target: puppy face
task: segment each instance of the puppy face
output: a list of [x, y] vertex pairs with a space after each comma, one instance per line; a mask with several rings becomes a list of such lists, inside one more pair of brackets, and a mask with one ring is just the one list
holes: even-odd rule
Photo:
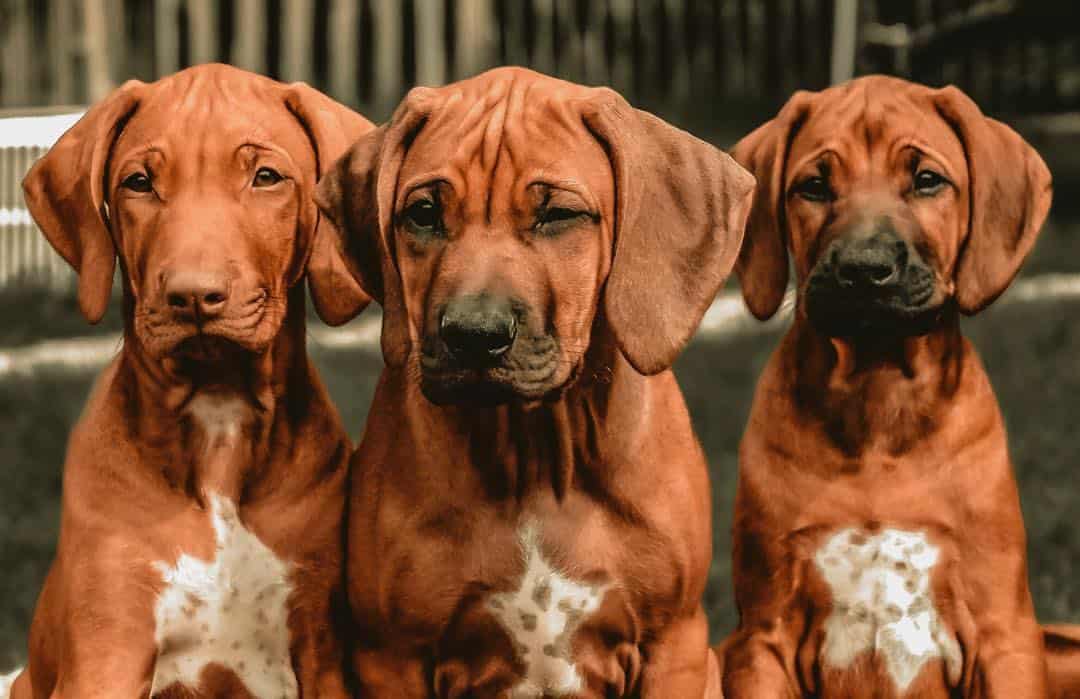
[[762, 182], [738, 268], [748, 306], [760, 319], [770, 316], [779, 305], [787, 279], [788, 252], [793, 256], [800, 308], [822, 333], [836, 337], [901, 337], [922, 334], [935, 327], [943, 312], [955, 304], [963, 313], [976, 313], [1005, 290], [1033, 244], [1050, 204], [1050, 175], [1038, 154], [1008, 127], [982, 115], [972, 101], [954, 88], [936, 90], [893, 78], [870, 76], [818, 93], [797, 93], [776, 118], [743, 139], [735, 148], [736, 158], [748, 166]]
[[508, 99], [483, 101], [482, 96], [465, 94], [477, 103], [465, 123], [447, 111], [433, 117], [417, 137], [402, 164], [393, 217], [393, 241], [411, 325], [420, 330], [419, 359], [424, 394], [437, 403], [468, 400], [538, 399], [564, 385], [581, 362], [589, 342], [602, 284], [611, 267], [614, 193], [612, 169], [602, 148], [580, 119], [566, 122], [560, 94], [549, 94], [528, 105]]
[[207, 85], [188, 99], [189, 108], [178, 110], [171, 92], [159, 93], [135, 111], [114, 147], [108, 174], [108, 200], [114, 240], [134, 301], [134, 332], [152, 356], [175, 354], [194, 359], [211, 359], [232, 345], [251, 351], [262, 351], [278, 331], [285, 312], [290, 267], [297, 264], [302, 195], [314, 185], [315, 155], [301, 126], [282, 103], [276, 104], [277, 119], [230, 94]]
[[194, 67], [148, 85], [132, 80], [93, 107], [33, 168], [23, 183], [28, 206], [47, 238], [79, 274], [79, 304], [90, 322], [97, 322], [108, 304], [115, 260], [120, 259], [129, 311], [129, 342], [152, 357], [201, 362], [263, 351], [276, 336], [286, 312], [286, 294], [303, 273], [320, 220], [311, 198], [320, 165], [327, 166], [355, 138], [372, 127], [365, 119], [303, 84], [286, 85], [227, 66], [214, 64]]
[[315, 195], [321, 210], [344, 235], [337, 245], [316, 246], [310, 276], [315, 306], [328, 322], [342, 322], [355, 314], [352, 293], [367, 292], [384, 306], [382, 348], [388, 367], [415, 366], [424, 393], [434, 403], [533, 401], [555, 395], [571, 383], [596, 341], [615, 347], [643, 375], [669, 368], [732, 267], [750, 203], [753, 179], [722, 152], [629, 105], [611, 90], [583, 87], [521, 69], [504, 67], [440, 89], [417, 88], [410, 92], [389, 123], [358, 141], [322, 180]]
[[900, 92], [867, 88], [866, 95], [853, 94], [825, 105], [810, 116], [791, 144], [784, 184], [784, 206], [796, 271], [809, 317], [825, 334], [839, 336], [890, 333], [905, 335], [920, 334], [933, 326], [945, 301], [953, 295], [953, 270], [967, 231], [970, 191], [964, 152], [958, 136], [941, 121], [933, 129], [927, 126], [933, 115]]

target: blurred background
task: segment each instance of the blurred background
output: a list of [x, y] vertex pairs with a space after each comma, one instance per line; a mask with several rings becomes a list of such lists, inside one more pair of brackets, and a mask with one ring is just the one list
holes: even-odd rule
[[[888, 72], [932, 85], [956, 84], [974, 97], [984, 110], [1014, 125], [1042, 152], [1055, 175], [1055, 202], [1050, 220], [1021, 277], [1000, 301], [965, 326], [982, 353], [1006, 416], [1028, 529], [1031, 584], [1041, 619], [1080, 622], [1080, 487], [1072, 469], [1080, 464], [1076, 394], [1080, 394], [1080, 44], [1080, 4], [1050, 1], [892, 0], [40, 0], [0, 0], [0, 672], [24, 660], [27, 624], [57, 536], [62, 465], [68, 431], [81, 410], [93, 377], [120, 347], [118, 298], [100, 325], [87, 327], [76, 310], [73, 275], [35, 229], [23, 205], [19, 183], [24, 173], [86, 107], [128, 78], [150, 80], [195, 63], [221, 60], [287, 81], [304, 80], [381, 122], [411, 85], [440, 85], [498, 64], [520, 64], [586, 84], [610, 84], [634, 102], [724, 148], [772, 115], [795, 89], [819, 89], [867, 72]], [[757, 376], [787, 323], [784, 317], [763, 325], [749, 320], [730, 282], [676, 368], [713, 472], [715, 558], [706, 601], [714, 639], [732, 629], [736, 620], [730, 583], [730, 529], [737, 447]], [[313, 317], [309, 332], [310, 348], [353, 435], [359, 436], [380, 367], [377, 315], [371, 311], [344, 328], [329, 330]]]

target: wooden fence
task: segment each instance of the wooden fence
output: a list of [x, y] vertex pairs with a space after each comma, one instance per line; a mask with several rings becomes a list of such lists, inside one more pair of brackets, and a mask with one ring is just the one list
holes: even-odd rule
[[[129, 77], [150, 80], [195, 63], [224, 61], [287, 81], [304, 80], [379, 121], [413, 84], [438, 85], [502, 64], [525, 65], [578, 82], [611, 85], [637, 102], [671, 118], [693, 113], [714, 124], [751, 104], [764, 114], [798, 87], [822, 87], [828, 84], [834, 0], [232, 0], [0, 0], [0, 107], [87, 104]], [[70, 286], [72, 277], [30, 222], [22, 204], [18, 181], [49, 140], [12, 146], [13, 123], [0, 120], [0, 287], [44, 281], [58, 287]]]
[[957, 84], [970, 94], [983, 109], [1006, 118], [1080, 111], [1080, 2], [1052, 0], [921, 0], [905, 3], [881, 1], [863, 3], [860, 30], [859, 72], [883, 72], [899, 74], [929, 85]]
[[714, 100], [778, 100], [798, 86], [820, 87], [827, 84], [834, 0], [231, 0], [0, 0], [0, 106], [87, 103], [128, 77], [149, 80], [195, 63], [224, 61], [284, 80], [305, 80], [343, 102], [382, 118], [413, 84], [438, 85], [499, 64], [520, 64], [580, 82], [609, 84], [633, 98], [676, 108], [704, 97]]

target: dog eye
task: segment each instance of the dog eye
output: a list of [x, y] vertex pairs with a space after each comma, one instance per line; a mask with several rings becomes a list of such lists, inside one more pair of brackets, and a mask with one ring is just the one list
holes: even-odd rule
[[283, 176], [279, 173], [271, 168], [267, 167], [260, 167], [256, 173], [253, 182], [254, 187], [269, 187], [283, 180]]
[[826, 178], [821, 176], [812, 176], [802, 181], [795, 186], [793, 191], [805, 200], [816, 202], [823, 202], [828, 201], [834, 198], [834, 194]]
[[440, 219], [439, 210], [435, 203], [430, 200], [425, 199], [421, 199], [416, 201], [405, 209], [404, 215], [407, 221], [413, 228], [419, 232], [429, 233], [434, 231], [438, 226]]
[[538, 214], [537, 219], [537, 227], [541, 227], [550, 224], [555, 224], [580, 218], [586, 215], [585, 212], [563, 207], [550, 207], [542, 209]]
[[915, 173], [913, 184], [913, 188], [916, 194], [926, 196], [936, 194], [948, 181], [944, 176], [932, 170], [925, 169]]
[[142, 172], [138, 172], [130, 175], [124, 179], [121, 183], [123, 187], [139, 193], [146, 193], [152, 191], [153, 187], [149, 176]]

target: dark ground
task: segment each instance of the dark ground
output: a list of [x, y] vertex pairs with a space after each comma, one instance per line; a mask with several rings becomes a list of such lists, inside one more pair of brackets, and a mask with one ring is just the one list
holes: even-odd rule
[[[1077, 397], [1080, 383], [1080, 301], [1042, 301], [993, 307], [965, 325], [989, 369], [1006, 418], [1029, 534], [1031, 583], [1041, 619], [1080, 622], [1080, 533], [1076, 528], [1080, 497], [1073, 470], [1080, 462], [1080, 442], [1075, 438]], [[8, 378], [0, 381], [0, 512], [0, 670], [20, 661], [25, 653], [25, 630], [56, 539], [60, 473], [68, 430], [80, 412], [93, 376], [86, 373], [51, 372], [30, 378]], [[693, 342], [675, 366], [699, 434], [709, 456], [713, 476], [715, 555], [706, 601], [714, 638], [735, 625], [729, 574], [729, 534], [738, 442], [747, 414], [755, 381], [779, 336], [772, 332], [719, 340]], [[379, 355], [355, 351], [330, 351], [314, 347], [312, 353], [353, 435], [359, 435], [381, 363]], [[73, 299], [51, 302], [27, 292], [18, 298], [1, 300], [0, 346], [11, 346], [45, 334], [45, 328], [63, 327], [66, 335], [83, 329], [74, 313]], [[1050, 225], [1044, 247], [1031, 261], [1030, 269], [1037, 272], [1068, 271], [1080, 231], [1080, 225]]]

